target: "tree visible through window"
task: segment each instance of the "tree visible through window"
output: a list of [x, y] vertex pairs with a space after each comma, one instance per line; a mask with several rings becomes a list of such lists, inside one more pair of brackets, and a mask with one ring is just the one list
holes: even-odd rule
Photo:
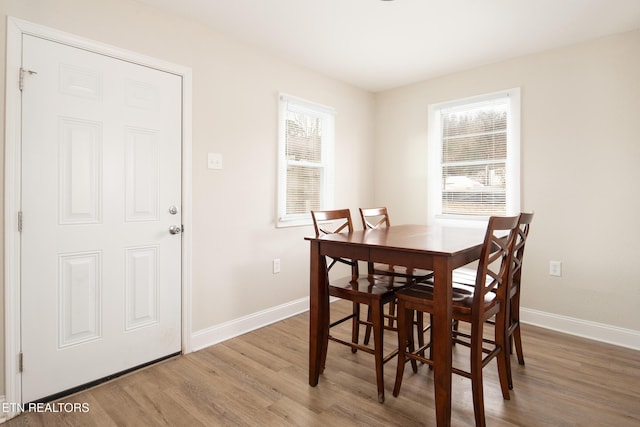
[[330, 204], [332, 192], [332, 156], [334, 117], [330, 109], [311, 103], [282, 95], [280, 99], [279, 200], [278, 225], [295, 225], [309, 223], [309, 211], [323, 209]]

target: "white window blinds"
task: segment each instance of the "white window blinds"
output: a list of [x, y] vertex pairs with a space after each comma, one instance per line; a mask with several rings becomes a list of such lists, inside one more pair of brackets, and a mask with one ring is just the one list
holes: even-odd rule
[[439, 208], [435, 215], [457, 217], [487, 217], [493, 215], [505, 215], [519, 209], [519, 161], [517, 134], [514, 130], [514, 98], [506, 92], [480, 98], [441, 104], [434, 109], [431, 119], [437, 132], [431, 143], [438, 147], [437, 155], [439, 162], [436, 169], [438, 176], [429, 175], [439, 184], [436, 190], [439, 199], [435, 203]]
[[333, 130], [334, 126], [334, 115], [331, 109], [281, 94], [280, 99], [279, 186], [279, 206], [278, 219], [279, 225], [295, 225], [309, 222], [309, 211], [323, 209], [328, 205], [331, 198]]
[[460, 215], [504, 215], [506, 211], [506, 197], [507, 123], [507, 99], [502, 98], [484, 102], [443, 109], [441, 113], [442, 145], [442, 213]]

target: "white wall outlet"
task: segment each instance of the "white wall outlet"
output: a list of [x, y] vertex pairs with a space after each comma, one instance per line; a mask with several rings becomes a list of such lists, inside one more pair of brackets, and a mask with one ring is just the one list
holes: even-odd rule
[[273, 274], [275, 274], [280, 273], [281, 267], [281, 263], [280, 259], [277, 258], [273, 260]]
[[208, 153], [208, 169], [222, 169], [222, 154], [218, 153]]
[[549, 275], [554, 276], [561, 277], [562, 275], [562, 262], [560, 261], [550, 261], [549, 264]]

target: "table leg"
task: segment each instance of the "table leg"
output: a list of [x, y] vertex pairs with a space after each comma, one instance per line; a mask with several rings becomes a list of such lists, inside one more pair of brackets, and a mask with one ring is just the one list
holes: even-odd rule
[[451, 335], [452, 313], [452, 269], [447, 259], [434, 259], [434, 307], [432, 333], [436, 414], [437, 423], [439, 427], [451, 425], [451, 401], [452, 379], [452, 348]]
[[310, 288], [309, 353], [309, 385], [316, 386], [318, 382], [320, 373], [323, 368], [323, 354], [325, 351], [328, 339], [328, 291], [326, 281], [326, 266], [323, 258], [320, 254], [319, 246], [319, 242], [315, 241], [310, 241]]

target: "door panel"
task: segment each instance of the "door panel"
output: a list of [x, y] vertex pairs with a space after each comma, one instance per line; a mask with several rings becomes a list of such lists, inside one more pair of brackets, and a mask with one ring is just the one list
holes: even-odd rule
[[[39, 399], [181, 351], [181, 235], [169, 234], [169, 226], [181, 224], [181, 78], [175, 75], [25, 34], [23, 40], [23, 68], [38, 72], [27, 79], [23, 90], [22, 195], [23, 229], [22, 233], [21, 302], [22, 348], [24, 363], [22, 377], [23, 403]], [[169, 213], [170, 205], [179, 207], [176, 214]]]
[[101, 252], [81, 253], [59, 255], [59, 276], [58, 280], [59, 304], [59, 348], [70, 346], [97, 339], [101, 336], [101, 276]]

